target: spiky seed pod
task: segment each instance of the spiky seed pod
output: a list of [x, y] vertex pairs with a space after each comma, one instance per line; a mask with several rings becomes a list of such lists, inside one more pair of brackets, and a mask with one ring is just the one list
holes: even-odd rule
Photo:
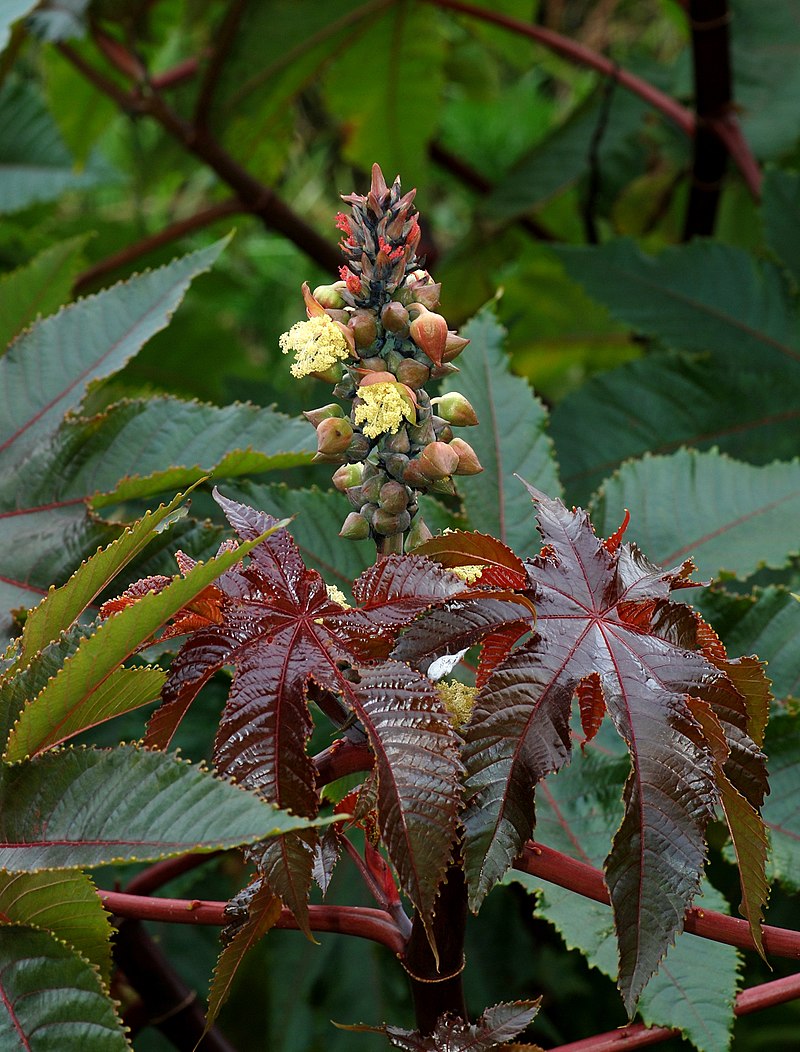
[[459, 427], [472, 426], [477, 425], [478, 419], [473, 407], [467, 399], [457, 391], [451, 391], [435, 400], [438, 414], [449, 423]]
[[404, 358], [397, 366], [395, 371], [398, 381], [406, 384], [410, 387], [417, 390], [421, 389], [430, 378], [430, 368], [426, 365], [417, 361], [413, 358]]
[[316, 429], [322, 421], [329, 418], [342, 418], [344, 414], [342, 407], [337, 403], [330, 403], [330, 404], [314, 409], [302, 412], [304, 416]]
[[348, 418], [331, 416], [320, 421], [316, 430], [318, 453], [325, 455], [333, 455], [343, 453], [347, 450], [354, 436], [353, 426]]
[[365, 518], [359, 513], [354, 511], [349, 514], [345, 520], [339, 533], [339, 536], [346, 539], [359, 540], [368, 538], [370, 534], [369, 524]]
[[378, 497], [378, 504], [381, 509], [392, 514], [397, 514], [407, 509], [409, 502], [409, 493], [407, 488], [402, 483], [392, 480], [385, 483], [380, 489]]
[[372, 518], [371, 525], [374, 532], [382, 536], [390, 536], [405, 532], [410, 526], [411, 518], [408, 512], [404, 510], [394, 514], [382, 508], [378, 508]]
[[449, 448], [457, 454], [458, 458], [458, 465], [454, 473], [458, 475], [472, 475], [482, 472], [483, 468], [473, 448], [466, 442], [459, 438], [453, 438], [449, 444]]
[[340, 466], [332, 477], [332, 481], [336, 489], [341, 492], [345, 492], [353, 487], [359, 486], [363, 476], [363, 465], [360, 463], [351, 463]]

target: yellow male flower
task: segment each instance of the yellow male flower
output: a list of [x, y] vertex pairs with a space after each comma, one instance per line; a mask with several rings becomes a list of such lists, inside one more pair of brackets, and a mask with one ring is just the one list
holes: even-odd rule
[[305, 321], [298, 322], [279, 338], [279, 345], [284, 354], [295, 352], [295, 360], [290, 369], [291, 374], [297, 378], [316, 373], [324, 372], [339, 361], [349, 358], [349, 348], [347, 340], [338, 325], [327, 314], [318, 314]]
[[454, 680], [440, 680], [436, 685], [439, 694], [452, 718], [454, 726], [459, 729], [468, 722], [471, 717], [475, 702], [477, 689]]
[[485, 567], [481, 564], [468, 564], [460, 566], [454, 567], [449, 567], [449, 571], [469, 584], [473, 583], [480, 578]]
[[392, 382], [378, 382], [361, 385], [358, 390], [358, 396], [363, 402], [355, 407], [354, 419], [357, 424], [363, 425], [363, 434], [370, 438], [376, 438], [382, 434], [392, 434], [397, 432], [404, 420], [408, 420], [412, 424], [416, 422], [416, 416], [412, 400], [399, 389], [403, 386]]

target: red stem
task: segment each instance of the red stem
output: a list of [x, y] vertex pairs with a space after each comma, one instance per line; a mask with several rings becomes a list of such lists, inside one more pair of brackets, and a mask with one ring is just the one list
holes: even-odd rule
[[[602, 1034], [585, 1039], [558, 1046], [550, 1052], [624, 1052], [657, 1044], [682, 1034], [679, 1030], [657, 1027], [649, 1028], [641, 1024], [635, 1024]], [[792, 1000], [800, 997], [800, 975], [792, 975], [744, 990], [737, 996], [734, 1006], [734, 1015], [740, 1016]]]
[[[164, 922], [213, 926], [226, 926], [231, 919], [225, 912], [227, 903], [219, 901], [157, 898], [98, 889], [98, 893], [105, 908], [115, 916]], [[309, 926], [313, 932], [337, 932], [367, 939], [384, 945], [396, 955], [401, 957], [405, 949], [405, 940], [385, 911], [372, 908], [349, 906], [309, 906]], [[289, 910], [284, 909], [276, 925], [280, 929], [299, 930], [299, 925]]]
[[[515, 862], [515, 868], [550, 881], [555, 884], [599, 902], [610, 905], [610, 897], [601, 871], [590, 865], [573, 859], [559, 852], [540, 844], [529, 843]], [[684, 930], [704, 938], [749, 950], [755, 949], [748, 922], [715, 911], [694, 907], [687, 911]], [[762, 928], [764, 948], [767, 953], [777, 957], [800, 959], [800, 932], [764, 924]]]
[[324, 786], [337, 779], [361, 771], [369, 771], [374, 765], [374, 754], [368, 745], [352, 743], [346, 739], [338, 739], [327, 748], [313, 757], [313, 762], [316, 769], [317, 782], [318, 786]]
[[[455, 11], [499, 26], [517, 34], [525, 36], [576, 63], [593, 69], [605, 76], [610, 77], [664, 115], [690, 138], [695, 134], [696, 120], [692, 111], [644, 80], [619, 67], [603, 55], [552, 30], [520, 21], [509, 16], [457, 0], [424, 0], [434, 6]], [[731, 114], [708, 120], [707, 126], [723, 143], [739, 169], [752, 194], [758, 198], [762, 178], [760, 170], [742, 133], [735, 115]]]
[[79, 274], [73, 284], [73, 293], [77, 295], [113, 271], [127, 266], [141, 257], [194, 231], [210, 225], [225, 217], [247, 211], [236, 197], [207, 207], [190, 216], [168, 225], [161, 230], [138, 241], [94, 264]]
[[223, 851], [187, 854], [157, 862], [143, 870], [131, 879], [126, 886], [126, 893], [136, 895], [148, 895], [180, 876], [219, 856]]

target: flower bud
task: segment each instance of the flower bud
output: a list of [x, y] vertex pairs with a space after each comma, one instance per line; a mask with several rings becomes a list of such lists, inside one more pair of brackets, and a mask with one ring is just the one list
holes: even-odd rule
[[[372, 356], [367, 358], [362, 358], [359, 363], [359, 368], [371, 372], [375, 372], [386, 373], [386, 363], [382, 357], [376, 356]], [[394, 376], [392, 376], [392, 381], [394, 380]]]
[[436, 440], [443, 442], [448, 443], [454, 438], [452, 427], [439, 417], [434, 416], [432, 419]]
[[429, 492], [442, 495], [452, 496], [456, 496], [456, 489], [452, 477], [448, 477], [437, 480], [430, 484]]
[[441, 365], [435, 366], [431, 371], [431, 377], [436, 380], [444, 378], [452, 374], [460, 372], [459, 368], [452, 364], [444, 361]]
[[347, 489], [345, 493], [349, 502], [354, 509], [359, 510], [365, 502], [361, 485], [355, 485]]
[[352, 424], [348, 418], [331, 416], [321, 420], [317, 428], [317, 441], [318, 453], [328, 455], [343, 453], [347, 450], [354, 435]]
[[445, 343], [445, 349], [441, 360], [446, 363], [454, 360], [464, 349], [470, 341], [469, 340], [459, 336], [454, 332], [448, 332]]
[[362, 503], [373, 503], [378, 504], [380, 491], [386, 481], [386, 477], [382, 473], [365, 480], [362, 484], [361, 489], [363, 497]]
[[408, 553], [431, 538], [433, 534], [424, 521], [421, 516], [417, 516], [413, 521], [405, 540], [405, 552]]
[[375, 515], [378, 510], [378, 507], [376, 503], [366, 503], [361, 507], [360, 514], [370, 526]]
[[340, 531], [339, 536], [343, 538], [357, 540], [366, 539], [369, 535], [369, 525], [366, 519], [358, 512], [351, 512], [345, 520]]
[[339, 286], [344, 286], [343, 282], [331, 285], [321, 285], [316, 287], [313, 292], [313, 299], [317, 301], [323, 308], [341, 309], [345, 306], [345, 302], [341, 294], [341, 290]]
[[417, 425], [409, 425], [408, 430], [409, 436], [412, 442], [419, 446], [428, 444], [436, 440], [436, 436], [433, 427], [432, 421], [430, 417]]
[[347, 326], [349, 323], [350, 315], [345, 311], [340, 309], [326, 308], [325, 313], [334, 321], [343, 326]]
[[341, 363], [336, 363], [326, 370], [322, 371], [313, 372], [309, 374], [324, 382], [332, 384], [337, 384], [342, 380], [343, 374], [343, 369]]
[[432, 481], [450, 476], [457, 468], [459, 464], [459, 453], [446, 443], [435, 441], [428, 444], [419, 455], [418, 462], [421, 469]]
[[354, 337], [357, 348], [368, 348], [375, 342], [378, 332], [375, 311], [364, 308], [355, 310], [350, 319], [349, 325]]
[[341, 492], [345, 492], [353, 487], [359, 486], [363, 476], [363, 465], [359, 463], [345, 464], [338, 468], [332, 477], [332, 481], [336, 489]]
[[322, 407], [303, 412], [304, 416], [316, 429], [322, 421], [329, 418], [342, 418], [344, 414], [342, 407], [337, 403], [331, 403]]
[[454, 438], [449, 444], [449, 448], [457, 453], [458, 457], [458, 465], [454, 473], [458, 475], [473, 475], [481, 472], [483, 469], [473, 448], [466, 442], [459, 438]]
[[409, 513], [404, 510], [396, 514], [393, 514], [382, 508], [378, 508], [375, 513], [372, 520], [372, 527], [375, 532], [382, 536], [391, 536], [399, 533], [403, 533], [410, 526], [411, 520]]
[[381, 312], [381, 323], [387, 331], [403, 335], [407, 335], [409, 328], [409, 314], [407, 310], [401, 303], [394, 301], [390, 301], [383, 308]]
[[385, 511], [393, 514], [397, 514], [406, 510], [409, 502], [409, 495], [406, 486], [398, 481], [390, 480], [383, 485], [380, 489], [378, 500], [379, 507]]
[[458, 392], [452, 391], [435, 400], [438, 415], [451, 424], [460, 427], [477, 425], [478, 419], [472, 406], [468, 400]]
[[409, 460], [407, 455], [400, 453], [391, 453], [384, 461], [386, 472], [393, 477], [402, 480], [405, 472], [409, 464], [414, 462]]
[[425, 285], [421, 285], [413, 289], [412, 293], [413, 301], [421, 304], [431, 310], [435, 310], [439, 305], [441, 290], [441, 283], [432, 283]]
[[414, 304], [409, 312], [415, 315], [409, 326], [410, 335], [413, 341], [435, 365], [441, 364], [445, 350], [448, 333], [447, 322], [443, 316], [432, 312], [420, 304]]
[[396, 366], [396, 374], [398, 381], [406, 384], [410, 387], [416, 389], [423, 387], [430, 377], [430, 370], [428, 366], [419, 362], [412, 358], [405, 358]]
[[410, 441], [406, 427], [400, 427], [396, 433], [383, 436], [381, 442], [381, 446], [384, 452], [408, 453], [410, 449]]
[[385, 366], [387, 370], [396, 375], [398, 367], [405, 359], [403, 355], [398, 351], [394, 349], [386, 352], [384, 347], [383, 359], [385, 362]]
[[406, 464], [400, 477], [405, 484], [413, 490], [427, 491], [430, 487], [432, 481], [425, 472], [417, 459], [410, 459]]
[[364, 435], [359, 432], [354, 432], [347, 448], [346, 453], [349, 460], [354, 461], [363, 461], [369, 454], [371, 447], [370, 440]]

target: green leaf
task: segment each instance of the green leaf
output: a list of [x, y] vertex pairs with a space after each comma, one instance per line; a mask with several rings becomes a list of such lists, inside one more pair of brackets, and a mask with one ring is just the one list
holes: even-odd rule
[[77, 619], [91, 602], [104, 590], [124, 567], [143, 550], [156, 533], [167, 524], [186, 499], [187, 493], [177, 495], [168, 505], [162, 505], [154, 512], [147, 512], [144, 517], [127, 528], [121, 536], [81, 565], [65, 585], [57, 589], [51, 589], [46, 598], [29, 614], [24, 625], [17, 665], [21, 667], [32, 661], [36, 653], [53, 641]]
[[0, 422], [0, 463], [21, 460], [41, 437], [55, 430], [63, 414], [79, 405], [89, 384], [120, 369], [154, 334], [164, 328], [195, 277], [210, 268], [228, 241], [224, 239], [205, 249], [201, 249], [152, 272], [146, 272], [68, 307], [25, 332], [0, 361], [0, 391], [2, 395]]
[[800, 175], [795, 172], [782, 171], [772, 168], [765, 173], [763, 189], [762, 210], [765, 238], [768, 246], [792, 274], [796, 284], [800, 284]]
[[113, 1004], [106, 994], [94, 967], [49, 933], [25, 926], [4, 926], [0, 932], [0, 1045], [3, 1049], [36, 1052], [120, 1052], [131, 1049]]
[[[495, 219], [510, 219], [530, 210], [534, 206], [564, 191], [588, 171], [590, 160], [592, 139], [603, 120], [602, 113], [603, 102], [595, 97], [572, 113], [563, 124], [519, 160], [504, 179], [495, 186], [485, 203], [488, 214]], [[615, 89], [598, 151], [599, 163], [604, 166], [619, 149], [635, 135], [648, 108], [639, 98], [622, 89]]]
[[172, 755], [122, 745], [114, 750], [66, 749], [45, 754], [0, 772], [0, 867], [11, 871], [36, 872], [51, 868], [76, 869], [123, 862], [155, 860], [188, 852], [207, 852], [250, 844], [291, 831], [326, 822], [297, 818], [266, 803], [258, 797]]
[[511, 375], [502, 347], [505, 332], [490, 309], [483, 309], [462, 331], [470, 343], [458, 360], [461, 372], [442, 386], [444, 390], [458, 390], [468, 398], [476, 411], [480, 426], [467, 434], [467, 440], [473, 446], [484, 469], [481, 475], [457, 479], [470, 523], [484, 532], [492, 534], [516, 551], [527, 551], [538, 542], [531, 516], [529, 495], [513, 475], [518, 474], [542, 491], [555, 496], [561, 493], [551, 440], [546, 433], [547, 413], [524, 379]]
[[600, 535], [611, 534], [622, 519], [626, 507], [634, 510], [627, 536], [661, 564], [674, 565], [691, 556], [702, 578], [727, 573], [744, 579], [762, 567], [782, 568], [800, 547], [800, 536], [792, 525], [800, 521], [800, 460], [756, 467], [730, 459], [714, 451], [705, 453], [681, 450], [672, 456], [648, 456], [624, 464], [602, 487], [593, 504], [593, 518]]
[[59, 743], [85, 729], [156, 699], [163, 684], [163, 673], [158, 669], [120, 669], [119, 665], [126, 660], [165, 623], [262, 540], [263, 536], [194, 566], [184, 577], [176, 578], [159, 593], [151, 592], [107, 619], [67, 658], [59, 671], [24, 708], [8, 739], [4, 760], [13, 763]]
[[0, 89], [0, 207], [0, 212], [7, 213], [17, 211], [38, 202], [55, 200], [66, 190], [91, 187], [110, 179], [114, 173], [96, 162], [78, 171], [62, 140], [57, 127], [39, 97], [26, 82], [11, 82]]
[[[389, 5], [385, 13], [370, 20], [367, 26], [350, 37], [350, 46], [340, 52], [324, 81], [326, 98], [331, 108], [344, 123], [344, 155], [348, 161], [367, 170], [377, 161], [391, 177], [397, 172], [423, 173], [427, 162], [427, 147], [438, 122], [438, 113], [444, 81], [443, 64], [446, 54], [446, 38], [442, 24], [432, 11], [412, 0], [400, 0]], [[353, 69], [371, 70], [367, 91], [362, 80], [352, 75]], [[374, 56], [382, 56], [377, 64]]]
[[[676, 1028], [701, 1052], [723, 1052], [730, 1047], [734, 1001], [738, 980], [738, 953], [733, 947], [682, 933], [668, 952], [655, 976], [648, 985], [639, 1002], [639, 1012], [646, 1025]], [[617, 972], [616, 943], [611, 912], [606, 905], [584, 898], [540, 878], [513, 870], [505, 879], [505, 883], [517, 882], [539, 899], [535, 914], [548, 921], [561, 935], [568, 949], [577, 949], [585, 956], [589, 964], [615, 981]], [[727, 913], [728, 907], [723, 897], [706, 882], [696, 902], [701, 906]]]
[[757, 372], [744, 369], [724, 369], [716, 362], [684, 355], [654, 355], [595, 376], [560, 403], [552, 413], [551, 426], [565, 486], [575, 503], [585, 503], [597, 486], [625, 460], [648, 452], [666, 454], [684, 445], [705, 450], [717, 445], [724, 453], [755, 463], [766, 463], [779, 458], [789, 459], [800, 450], [800, 368]]
[[15, 336], [41, 316], [47, 316], [55, 311], [70, 298], [72, 283], [82, 261], [82, 253], [89, 235], [79, 235], [56, 244], [40, 253], [29, 263], [3, 276], [0, 280], [0, 356]]
[[103, 908], [94, 885], [89, 876], [82, 872], [50, 870], [45, 872], [15, 874], [0, 872], [0, 915], [12, 922], [47, 930], [68, 945], [77, 953], [97, 967], [104, 985], [108, 986], [111, 975], [111, 938], [113, 930], [108, 915]]
[[775, 696], [784, 700], [800, 700], [800, 605], [788, 590], [781, 587], [771, 586], [747, 596], [735, 596], [721, 589], [706, 590], [697, 598], [696, 605], [722, 638], [729, 652], [735, 655], [756, 653], [767, 662], [769, 675]]
[[769, 757], [770, 791], [763, 808], [763, 818], [770, 837], [771, 850], [769, 859], [772, 875], [790, 890], [796, 892], [800, 891], [800, 809], [797, 804], [800, 799], [800, 764], [796, 761], [800, 751], [800, 716], [795, 712], [783, 711], [773, 716], [767, 729], [765, 751]]
[[800, 366], [796, 319], [781, 272], [773, 264], [760, 264], [745, 251], [703, 239], [666, 249], [654, 258], [641, 252], [633, 241], [621, 240], [594, 247], [559, 246], [554, 248], [570, 276], [582, 283], [592, 296], [608, 306], [613, 316], [629, 324], [636, 331], [659, 339], [671, 347], [710, 354], [725, 368], [781, 370]]
[[759, 158], [775, 158], [789, 150], [800, 136], [800, 117], [794, 104], [800, 90], [800, 43], [799, 14], [796, 0], [765, 6], [756, 0], [734, 0], [731, 4], [732, 64], [734, 79], [734, 96], [741, 111], [742, 128], [747, 142]]

